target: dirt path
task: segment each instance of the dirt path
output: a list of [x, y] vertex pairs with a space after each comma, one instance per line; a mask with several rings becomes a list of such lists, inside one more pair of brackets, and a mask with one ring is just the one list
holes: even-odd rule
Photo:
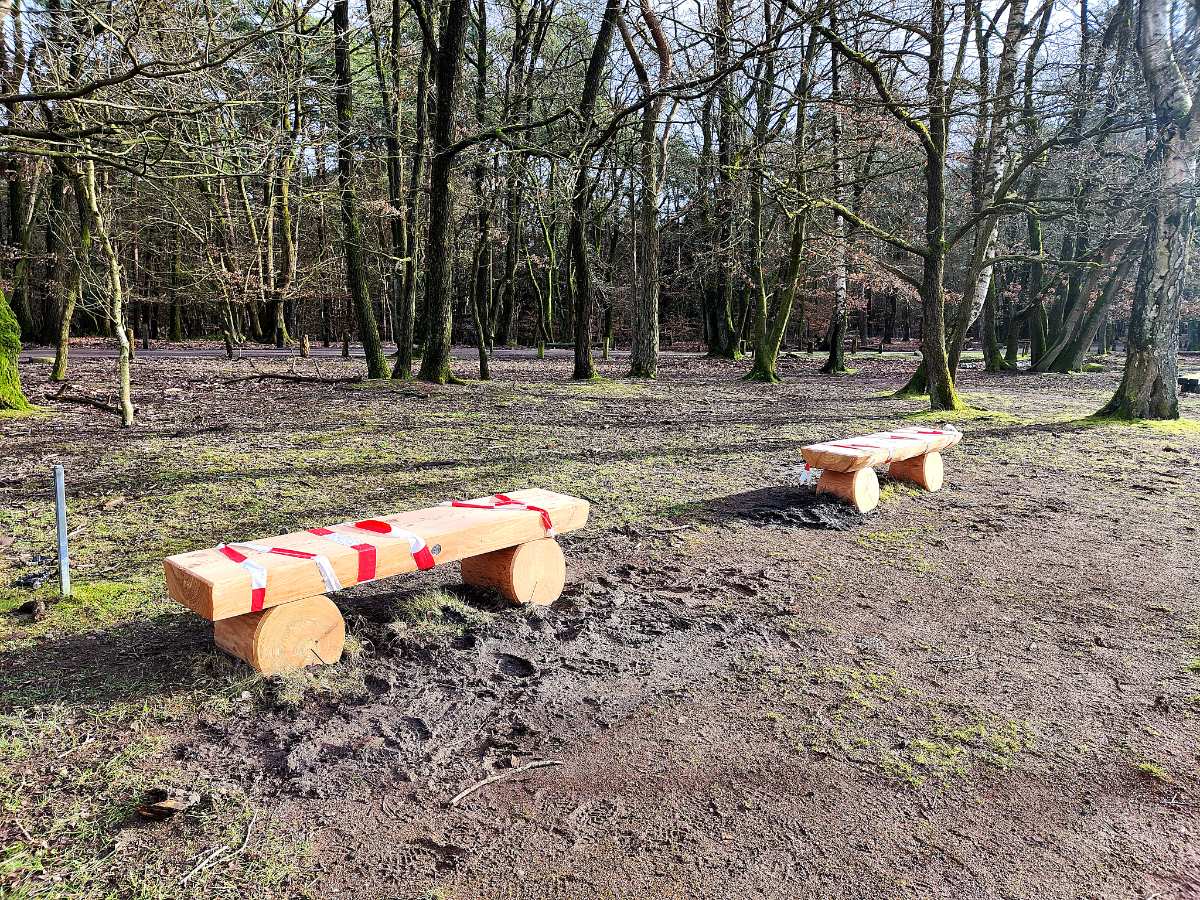
[[[969, 397], [983, 412], [957, 422], [967, 438], [947, 459], [947, 489], [932, 495], [885, 483], [884, 505], [866, 520], [811, 497], [797, 451], [805, 442], [900, 423], [920, 405], [883, 396], [903, 380], [907, 362], [862, 358], [858, 376], [830, 380], [792, 359], [783, 387], [746, 385], [733, 365], [668, 357], [658, 383], [568, 384], [566, 360], [499, 359], [494, 384], [443, 388], [218, 383], [250, 364], [149, 358], [139, 366], [138, 402], [147, 425], [123, 435], [97, 410], [54, 407], [52, 417], [0, 422], [0, 534], [13, 534], [8, 577], [15, 582], [44, 572], [49, 511], [39, 477], [56, 460], [71, 470], [80, 582], [93, 592], [74, 604], [56, 603], [38, 623], [16, 612], [0, 620], [0, 701], [11, 736], [0, 748], [1, 883], [51, 896], [255, 896], [508, 897], [1194, 897], [1200, 895], [1200, 593], [1195, 545], [1200, 515], [1200, 427], [1134, 428], [1083, 421], [1115, 383], [1115, 370], [1079, 376], [964, 376]], [[354, 653], [338, 668], [264, 682], [213, 651], [203, 624], [169, 606], [156, 567], [164, 553], [346, 516], [532, 484], [584, 495], [595, 504], [590, 527], [566, 539], [570, 586], [551, 609], [512, 610], [457, 585], [452, 569], [357, 589], [344, 599]], [[130, 799], [160, 783], [196, 788], [205, 802], [165, 823], [135, 824]], [[0, 612], [42, 594], [0, 587]], [[491, 775], [513, 773], [450, 807], [453, 796]], [[105, 782], [105, 762], [120, 754], [125, 776]], [[106, 362], [82, 359], [78, 370], [100, 376]], [[217, 863], [192, 873], [218, 847]]]

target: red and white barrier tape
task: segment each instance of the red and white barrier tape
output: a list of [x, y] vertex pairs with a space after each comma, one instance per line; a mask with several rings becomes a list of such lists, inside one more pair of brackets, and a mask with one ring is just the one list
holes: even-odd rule
[[424, 570], [430, 569], [436, 564], [436, 560], [426, 542], [422, 537], [410, 531], [403, 529], [381, 520], [370, 519], [351, 523], [344, 523], [349, 527], [389, 537], [405, 540], [409, 543], [410, 551], [419, 569]]
[[267, 584], [267, 572], [264, 567], [250, 559], [232, 546], [223, 544], [216, 547], [217, 551], [246, 570], [250, 575], [252, 584], [251, 601], [251, 612], [257, 612], [263, 609]]
[[457, 508], [484, 509], [488, 510], [505, 509], [520, 509], [539, 513], [546, 537], [554, 538], [556, 534], [549, 512], [543, 508], [515, 500], [504, 494], [494, 494], [495, 504], [482, 504], [459, 501], [447, 501], [441, 505]]
[[333, 531], [327, 528], [312, 528], [307, 531], [314, 535], [328, 538], [342, 545], [355, 550], [358, 555], [358, 583], [371, 581], [376, 577], [377, 565], [377, 554], [376, 547], [372, 544], [357, 541], [353, 536]]
[[[327, 591], [338, 591], [343, 587], [328, 557], [305, 551], [274, 547], [256, 542], [240, 542], [218, 545], [217, 551], [250, 573], [252, 587], [251, 612], [263, 610], [268, 578], [267, 569], [247, 556], [243, 550], [259, 553], [269, 553], [313, 561], [320, 572]], [[381, 520], [371, 519], [342, 524], [346, 527], [407, 541], [413, 558], [419, 569], [426, 570], [435, 566], [436, 560], [426, 541], [415, 533]], [[377, 570], [377, 548], [373, 544], [357, 540], [353, 535], [319, 527], [308, 529], [308, 533], [329, 539], [355, 550], [358, 555], [358, 583], [374, 580]], [[527, 510], [539, 514], [546, 536], [553, 538], [556, 534], [549, 512], [543, 508], [516, 500], [504, 494], [496, 494], [492, 505], [449, 500], [441, 505], [462, 508], [494, 510], [499, 509]]]
[[340, 591], [343, 587], [330, 561], [326, 556], [305, 551], [271, 546], [256, 542], [240, 542], [229, 545], [237, 549], [247, 548], [260, 553], [268, 553], [313, 561], [321, 575], [326, 591]]

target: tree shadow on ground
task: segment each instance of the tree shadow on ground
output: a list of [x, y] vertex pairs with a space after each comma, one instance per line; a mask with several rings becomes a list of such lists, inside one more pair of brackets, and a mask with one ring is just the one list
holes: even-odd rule
[[0, 712], [10, 712], [39, 704], [58, 703], [103, 707], [130, 701], [144, 702], [190, 689], [220, 673], [215, 666], [210, 623], [187, 613], [165, 613], [91, 632], [55, 636], [8, 649], [0, 655]]

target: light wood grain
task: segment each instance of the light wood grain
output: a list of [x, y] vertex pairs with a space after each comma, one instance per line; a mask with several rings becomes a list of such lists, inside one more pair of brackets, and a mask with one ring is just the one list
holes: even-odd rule
[[[438, 565], [542, 539], [547, 535], [538, 513], [522, 509], [475, 509], [441, 506], [374, 518], [416, 533], [428, 543]], [[250, 573], [211, 548], [172, 556], [164, 561], [167, 589], [172, 598], [202, 616], [215, 621], [252, 612]], [[252, 560], [266, 568], [268, 576], [263, 609], [327, 592], [327, 588], [316, 565], [312, 561], [266, 553], [248, 553]], [[256, 541], [270, 546], [321, 554], [328, 558], [344, 588], [358, 583], [358, 553], [331, 540], [303, 531]], [[540, 489], [508, 492], [508, 497], [546, 509], [558, 533], [568, 532], [585, 526], [589, 511], [588, 501]], [[377, 547], [376, 579], [417, 570], [407, 540], [314, 521], [311, 526], [326, 526]], [[491, 496], [468, 501], [476, 503], [492, 503]], [[239, 535], [230, 535], [231, 543], [243, 538]]]
[[880, 494], [878, 479], [873, 468], [868, 467], [849, 472], [840, 472], [829, 469], [823, 471], [816, 488], [818, 494], [831, 494], [848, 502], [865, 514], [878, 506]]
[[279, 605], [263, 611], [224, 619], [214, 623], [214, 636], [216, 644], [227, 652], [244, 660], [261, 674], [271, 675], [312, 665], [333, 664], [340, 659], [345, 641], [345, 623], [340, 611], [329, 598], [319, 595]]
[[888, 475], [893, 478], [899, 479], [913, 483], [929, 491], [938, 491], [942, 487], [944, 478], [944, 468], [941, 454], [936, 451], [909, 459], [896, 461], [889, 466]]
[[565, 585], [566, 571], [564, 556], [560, 546], [554, 539], [544, 539], [462, 560], [462, 575], [464, 583], [495, 590], [513, 602], [522, 604], [549, 605], [560, 596]]
[[835, 472], [851, 472], [870, 467], [875, 467], [951, 448], [961, 441], [962, 433], [950, 427], [915, 426], [905, 428], [814, 444], [802, 448], [803, 459], [812, 467]]

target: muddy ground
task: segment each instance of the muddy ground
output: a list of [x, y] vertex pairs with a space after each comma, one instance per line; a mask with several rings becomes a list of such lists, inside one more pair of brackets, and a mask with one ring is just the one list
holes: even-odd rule
[[[910, 357], [860, 355], [851, 377], [820, 377], [811, 358], [787, 359], [783, 386], [745, 384], [741, 365], [668, 357], [657, 383], [629, 382], [615, 360], [599, 384], [570, 384], [567, 360], [499, 360], [491, 383], [453, 387], [225, 380], [258, 372], [353, 373], [357, 363], [143, 359], [136, 372], [140, 426], [125, 433], [100, 409], [45, 401], [43, 414], [0, 421], [0, 535], [10, 538], [0, 580], [0, 895], [43, 897], [693, 898], [820, 897], [1190, 898], [1200, 896], [1200, 426], [1193, 420], [1153, 429], [1087, 420], [1117, 382], [1119, 359], [1081, 376], [963, 374], [972, 412], [951, 418], [967, 437], [947, 459], [947, 488], [932, 495], [884, 481], [884, 503], [867, 518], [815, 501], [799, 456], [804, 443], [939, 417], [889, 395], [913, 366]], [[588, 528], [565, 537], [569, 587], [551, 608], [516, 609], [457, 584], [457, 566], [354, 589], [339, 598], [352, 632], [341, 665], [267, 680], [213, 649], [209, 626], [165, 598], [160, 559], [172, 552], [528, 485], [582, 495], [594, 504]], [[68, 468], [77, 597], [54, 603], [49, 470], [58, 461]], [[153, 788], [191, 792], [196, 805], [159, 822], [137, 814]], [[113, 362], [92, 358], [76, 363], [72, 391], [103, 397]], [[46, 364], [22, 366], [34, 400], [45, 394]], [[454, 796], [491, 776], [500, 776], [452, 806]]]

